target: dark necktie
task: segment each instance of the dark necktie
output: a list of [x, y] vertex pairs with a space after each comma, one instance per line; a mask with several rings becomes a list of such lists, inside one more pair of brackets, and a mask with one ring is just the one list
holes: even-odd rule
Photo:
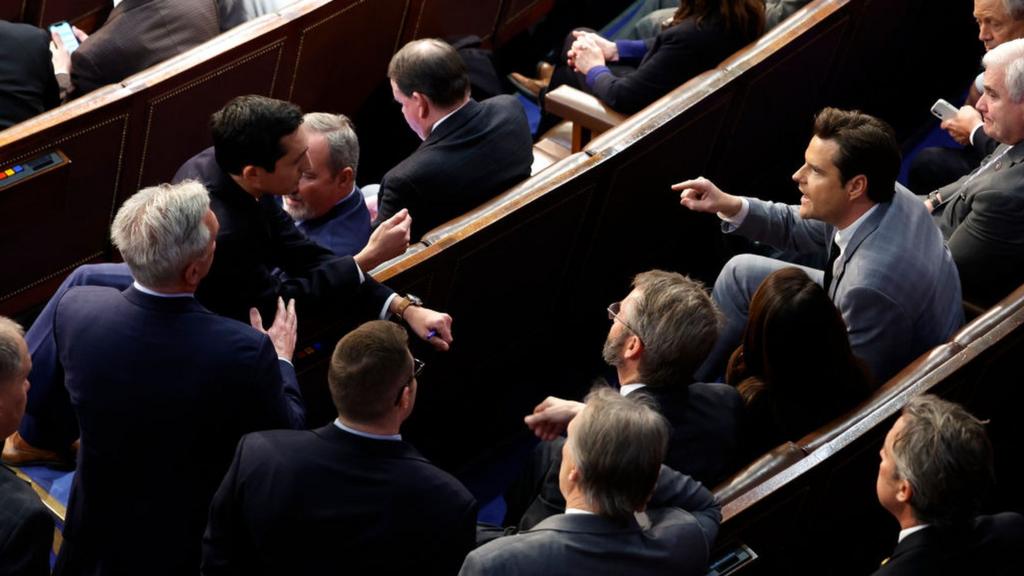
[[824, 270], [824, 287], [827, 293], [829, 293], [833, 277], [833, 273], [834, 265], [840, 254], [840, 250], [833, 237], [830, 248], [827, 263]]

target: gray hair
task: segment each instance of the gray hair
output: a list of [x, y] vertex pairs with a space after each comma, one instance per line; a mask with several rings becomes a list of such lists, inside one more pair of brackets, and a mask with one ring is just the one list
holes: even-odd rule
[[1008, 15], [1015, 20], [1020, 20], [1024, 19], [1024, 0], [1003, 0], [1004, 7]]
[[910, 505], [920, 523], [954, 524], [969, 521], [979, 512], [983, 498], [994, 481], [991, 446], [983, 423], [960, 406], [931, 395], [924, 395], [912, 398], [903, 411], [904, 426], [900, 434], [893, 440], [892, 455], [897, 478], [907, 480], [912, 487]]
[[189, 180], [176, 184], [163, 184], [141, 190], [127, 200], [119, 210], [112, 225], [111, 238], [131, 270], [133, 277], [147, 287], [157, 287], [176, 282], [187, 265], [202, 255], [210, 242], [210, 230], [203, 221], [210, 204], [209, 194], [201, 183]]
[[688, 383], [696, 369], [702, 364], [717, 339], [720, 323], [720, 313], [701, 283], [677, 273], [653, 270], [637, 274], [632, 285], [639, 293], [627, 322], [635, 329], [644, 346], [644, 353], [638, 366], [641, 381], [652, 386], [664, 386]]
[[576, 419], [574, 430], [567, 440], [568, 448], [580, 474], [579, 484], [587, 503], [602, 515], [624, 523], [636, 511], [643, 510], [654, 488], [666, 453], [670, 429], [663, 416], [656, 410], [650, 397], [644, 394], [635, 394], [625, 397], [605, 385], [592, 390], [585, 399], [586, 407]]
[[341, 114], [318, 113], [308, 113], [303, 116], [304, 125], [316, 132], [325, 136], [329, 150], [331, 175], [335, 175], [346, 167], [351, 167], [354, 175], [357, 171], [360, 152], [359, 143], [352, 123], [349, 118]]
[[986, 70], [995, 67], [1003, 67], [1005, 87], [1011, 100], [1016, 103], [1020, 103], [1024, 98], [1024, 39], [1016, 39], [1003, 43], [987, 52], [982, 61]]
[[21, 344], [23, 340], [24, 330], [19, 324], [4, 316], [0, 316], [0, 384], [7, 384], [11, 379], [20, 375], [22, 368]]

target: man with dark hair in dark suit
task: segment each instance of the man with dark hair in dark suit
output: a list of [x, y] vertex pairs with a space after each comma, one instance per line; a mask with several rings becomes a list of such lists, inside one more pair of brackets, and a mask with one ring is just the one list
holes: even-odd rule
[[15, 23], [0, 20], [0, 131], [57, 106], [60, 102], [59, 88], [54, 76], [49, 52], [50, 34], [29, 24]]
[[278, 574], [309, 575], [341, 572], [355, 574], [453, 574], [473, 545], [476, 504], [469, 492], [451, 476], [431, 464], [401, 437], [400, 427], [413, 411], [418, 387], [416, 377], [423, 365], [408, 352], [406, 331], [387, 321], [371, 321], [345, 335], [333, 351], [328, 382], [339, 417], [331, 424], [311, 431], [274, 431], [249, 434], [240, 441], [233, 462], [213, 500], [203, 547], [203, 574]]
[[876, 485], [879, 502], [899, 523], [901, 529], [895, 550], [876, 572], [875, 576], [991, 574], [1020, 574], [1019, 550], [1024, 541], [1024, 517], [1014, 512], [976, 517], [994, 482], [992, 451], [983, 423], [958, 405], [930, 395], [912, 398], [884, 440]]
[[[27, 576], [45, 576], [49, 574], [49, 553], [52, 542], [54, 525], [51, 515], [30, 486], [7, 467], [0, 465], [0, 573]], [[29, 383], [28, 378], [31, 362], [20, 326], [6, 317], [0, 316], [0, 435], [6, 436], [14, 432], [17, 428], [24, 411]]]
[[513, 97], [504, 95], [477, 102], [470, 98], [470, 82], [465, 66], [455, 49], [440, 40], [427, 39], [410, 42], [392, 57], [388, 72], [394, 97], [411, 129], [423, 140], [423, 144], [411, 155], [393, 168], [384, 176], [378, 197], [378, 223], [387, 219], [406, 207], [413, 219], [411, 237], [415, 242], [426, 232], [470, 210], [529, 177], [533, 158], [530, 130], [523, 108]]
[[[718, 334], [719, 314], [710, 297], [699, 283], [676, 273], [654, 270], [638, 274], [634, 280], [634, 288], [623, 301], [610, 305], [608, 312], [612, 324], [603, 350], [604, 361], [616, 368], [622, 395], [642, 394], [650, 396], [671, 427], [665, 464], [708, 485], [718, 482], [735, 469], [739, 452], [739, 424], [743, 401], [731, 385], [693, 382], [693, 374], [713, 345]], [[561, 512], [565, 505], [558, 483], [562, 438], [568, 424], [585, 406], [580, 402], [548, 397], [524, 421], [543, 440], [520, 479], [508, 493], [506, 523], [522, 529], [530, 528], [545, 517]]]
[[220, 33], [217, 9], [214, 0], [123, 0], [115, 6], [100, 29], [89, 36], [75, 27], [74, 32], [81, 44], [70, 56], [59, 36], [53, 35], [55, 46], [52, 63], [63, 94], [78, 97], [105, 85], [119, 82], [129, 76], [212, 39]]
[[78, 421], [81, 441], [77, 469], [69, 500], [63, 544], [55, 571], [57, 575], [138, 573], [176, 575], [196, 572], [207, 507], [240, 436], [253, 430], [304, 426], [304, 409], [290, 360], [295, 344], [295, 303], [280, 301], [272, 327], [264, 331], [258, 311], [252, 311], [252, 327], [211, 313], [192, 296], [214, 261], [218, 224], [206, 190], [196, 181], [144, 189], [125, 201], [114, 219], [111, 237], [131, 271], [134, 283], [122, 292], [109, 287], [83, 286], [70, 289], [55, 306], [54, 333], [59, 369]]

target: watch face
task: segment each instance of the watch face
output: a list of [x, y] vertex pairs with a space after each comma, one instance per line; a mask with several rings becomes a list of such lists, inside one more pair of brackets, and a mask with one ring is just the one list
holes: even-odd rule
[[412, 305], [423, 307], [423, 301], [418, 297], [410, 293], [405, 295]]

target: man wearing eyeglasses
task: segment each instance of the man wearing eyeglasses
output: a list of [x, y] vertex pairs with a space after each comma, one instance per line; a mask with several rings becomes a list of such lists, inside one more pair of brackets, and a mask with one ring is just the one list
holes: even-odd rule
[[[693, 372], [701, 365], [717, 339], [720, 314], [701, 284], [677, 273], [653, 270], [636, 275], [633, 282], [633, 289], [625, 299], [609, 306], [608, 317], [612, 321], [602, 354], [605, 362], [616, 369], [622, 395], [645, 394], [651, 396], [661, 414], [668, 420], [671, 430], [664, 464], [710, 486], [721, 480], [735, 468], [739, 439], [738, 430], [743, 401], [735, 389], [726, 385], [694, 382]], [[527, 425], [542, 440], [521, 478], [506, 495], [507, 504], [506, 523], [524, 531], [550, 515], [561, 513], [565, 506], [558, 482], [563, 434], [571, 420], [583, 410], [584, 403], [549, 396], [524, 418]], [[481, 540], [490, 537], [482, 533]]]
[[235, 458], [215, 496], [203, 544], [203, 574], [322, 574], [343, 571], [354, 574], [390, 573], [455, 574], [474, 542], [476, 503], [470, 493], [450, 475], [434, 466], [401, 438], [400, 427], [413, 411], [418, 387], [416, 378], [424, 365], [409, 354], [406, 331], [390, 321], [370, 321], [343, 337], [333, 352], [328, 378], [338, 417], [332, 424], [310, 431], [275, 431], [245, 435], [237, 447]]

